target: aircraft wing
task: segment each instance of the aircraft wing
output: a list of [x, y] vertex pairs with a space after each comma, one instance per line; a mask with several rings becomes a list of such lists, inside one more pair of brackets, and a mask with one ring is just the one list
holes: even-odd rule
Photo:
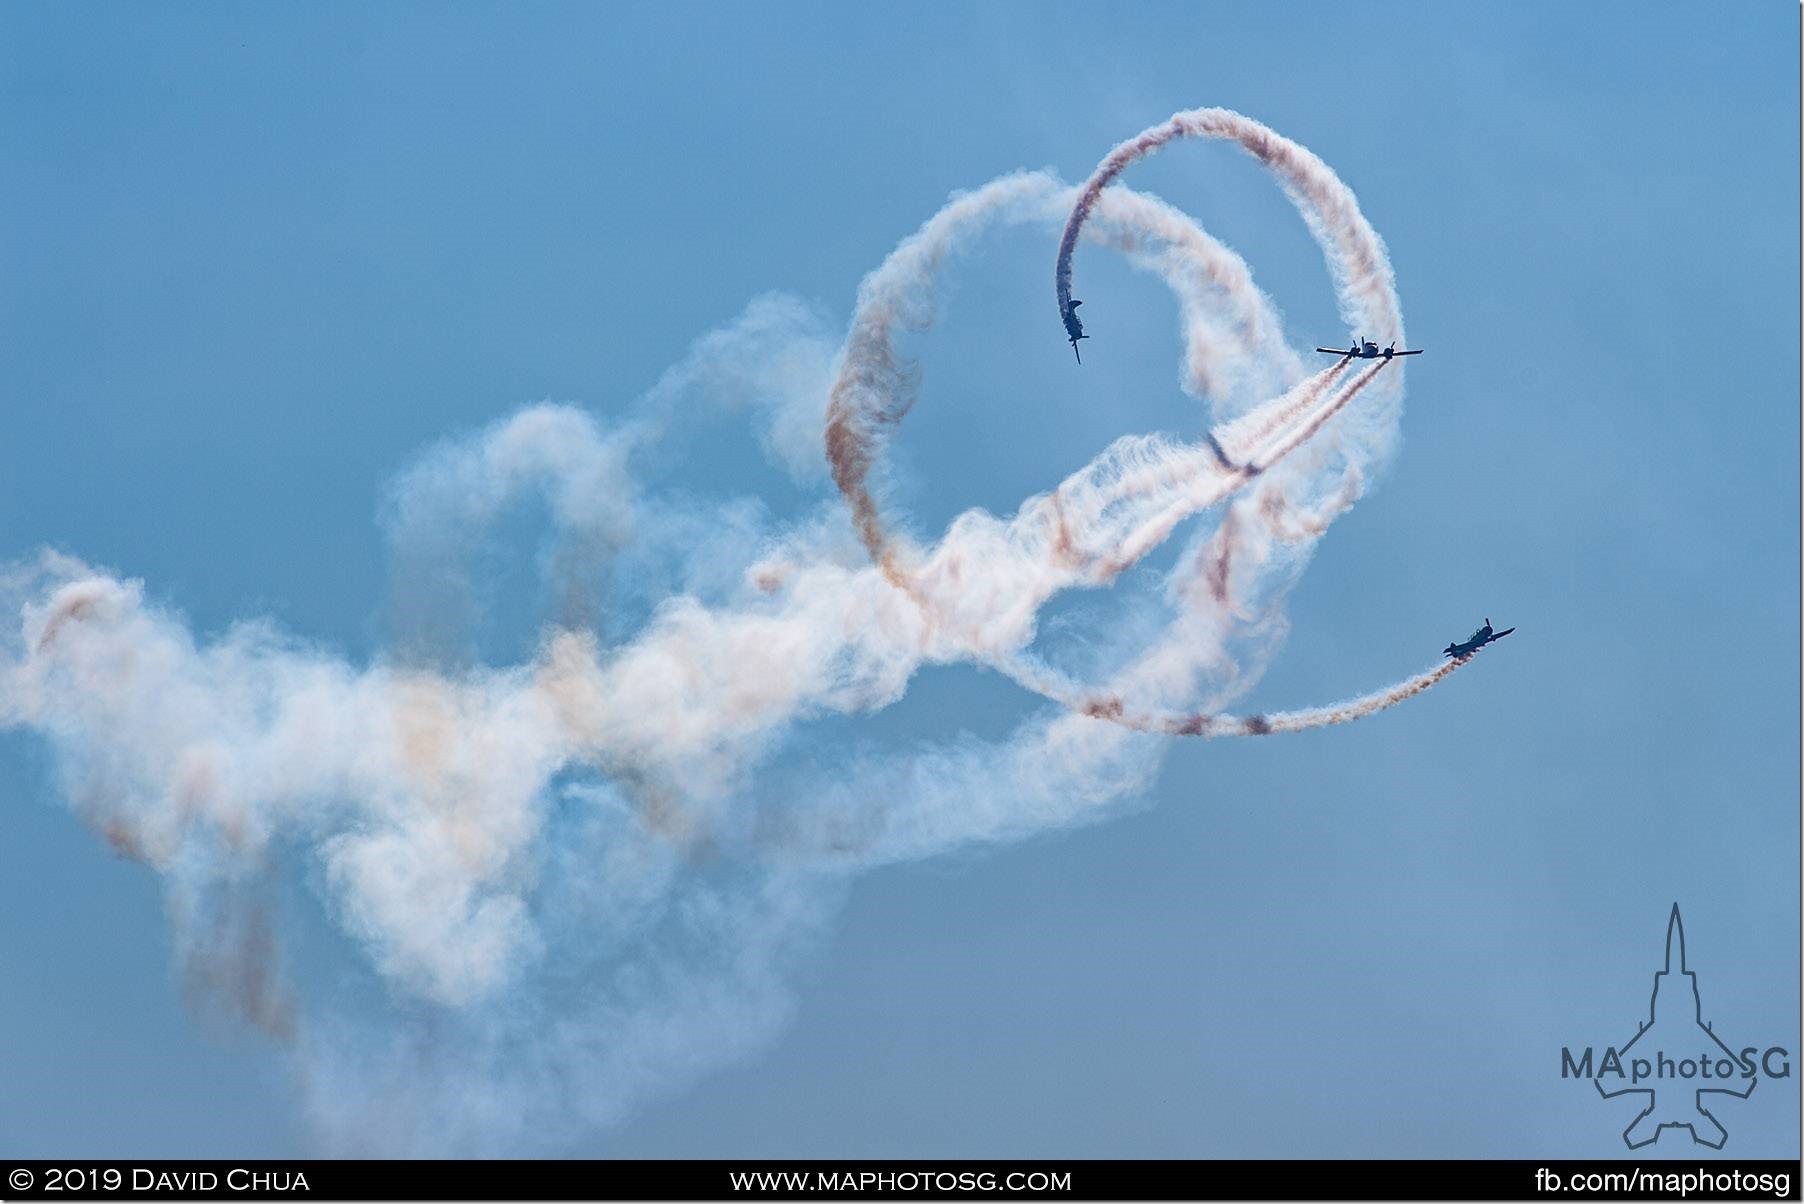
[[1494, 640], [1499, 639], [1512, 633], [1515, 629], [1514, 627], [1497, 632], [1495, 632], [1492, 638]]
[[1422, 354], [1425, 349], [1414, 349], [1400, 352], [1391, 352], [1394, 357]]
[[1345, 349], [1334, 349], [1319, 347], [1315, 349], [1318, 352], [1336, 355], [1349, 356], [1353, 353]]

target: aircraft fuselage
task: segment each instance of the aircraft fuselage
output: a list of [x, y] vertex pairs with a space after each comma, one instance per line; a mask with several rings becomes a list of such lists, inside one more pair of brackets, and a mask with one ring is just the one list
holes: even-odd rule
[[1443, 654], [1457, 660], [1470, 656], [1483, 647], [1510, 634], [1515, 630], [1513, 627], [1499, 632], [1494, 632], [1488, 623], [1466, 641], [1450, 644], [1444, 650]]

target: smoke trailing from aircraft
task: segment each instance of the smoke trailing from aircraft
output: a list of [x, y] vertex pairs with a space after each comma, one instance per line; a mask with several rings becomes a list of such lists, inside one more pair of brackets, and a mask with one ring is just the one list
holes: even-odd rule
[[[1006, 576], [1021, 595], [983, 594], [983, 613], [972, 613], [965, 543], [947, 539], [928, 557], [888, 531], [868, 483], [889, 437], [913, 404], [914, 367], [896, 352], [896, 329], [921, 329], [931, 320], [930, 287], [939, 265], [964, 236], [1013, 211], [1026, 178], [1013, 178], [956, 199], [865, 280], [828, 410], [827, 449], [835, 480], [852, 511], [859, 536], [887, 579], [917, 602], [936, 629], [963, 632], [972, 652], [1025, 687], [1094, 717], [1173, 734], [1258, 734], [1348, 721], [1345, 707], [1290, 713], [1282, 730], [1197, 711], [1168, 722], [1140, 715], [1113, 689], [1087, 694], [1059, 677], [1028, 653], [1020, 629], [1052, 594], [1077, 584], [1103, 585], [1139, 561], [1185, 520], [1263, 477], [1309, 441], [1376, 379], [1389, 361], [1378, 363], [1342, 384], [1343, 360], [1237, 420], [1210, 431], [1203, 444], [1178, 448], [1158, 440], [1122, 440], [1044, 499], [1029, 499], [1009, 526], [986, 532], [979, 552], [989, 565], [1006, 558], [1018, 566]], [[1257, 122], [1224, 108], [1180, 113], [1115, 147], [1079, 190], [1063, 228], [1054, 278], [1060, 314], [1069, 310], [1076, 243], [1101, 213], [1134, 209], [1111, 184], [1132, 164], [1180, 137], [1231, 139], [1272, 170], [1324, 252], [1344, 315], [1355, 325], [1401, 340], [1402, 320], [1388, 257], [1352, 193], [1316, 155]], [[1328, 498], [1336, 514], [1352, 503], [1372, 466], [1381, 465], [1395, 439], [1393, 405], [1388, 416], [1343, 439], [1338, 481], [1316, 467], [1294, 488]], [[1242, 318], [1237, 328], [1245, 342], [1257, 342], [1275, 321], [1239, 258], [1218, 244], [1175, 241], [1201, 261], [1201, 274], [1221, 289]], [[1253, 518], [1225, 528], [1244, 544], [1268, 543], [1271, 533], [1256, 529], [1277, 514], [1312, 513], [1308, 503], [1278, 502], [1288, 483], [1280, 483]], [[1194, 634], [1175, 627], [1162, 655], [1181, 663]], [[1215, 550], [1217, 575], [1246, 552], [1231, 541]], [[998, 614], [1017, 622], [999, 635], [992, 632]], [[1317, 534], [1326, 523], [1319, 517], [1302, 521]], [[1191, 369], [1189, 383], [1205, 380], [1203, 370]]]
[[1107, 154], [1082, 187], [1061, 234], [1055, 270], [1055, 293], [1061, 315], [1068, 309], [1072, 294], [1073, 258], [1080, 235], [1107, 189], [1131, 166], [1177, 139], [1192, 138], [1231, 140], [1269, 169], [1299, 209], [1324, 252], [1334, 278], [1342, 316], [1351, 329], [1369, 332], [1380, 341], [1404, 339], [1392, 270], [1383, 243], [1361, 212], [1355, 195], [1316, 154], [1249, 117], [1221, 107], [1183, 111], [1119, 144]]
[[[1401, 366], [1305, 369], [1243, 260], [1167, 203], [1110, 184], [1129, 164], [1179, 135], [1230, 137], [1270, 166], [1320, 242], [1350, 323], [1384, 338], [1403, 333], [1384, 249], [1344, 187], [1313, 154], [1240, 115], [1199, 109], [1124, 143], [1076, 190], [1040, 172], [1011, 175], [952, 199], [863, 281], [844, 337], [813, 308], [781, 295], [758, 298], [614, 420], [562, 405], [537, 405], [425, 452], [392, 486], [382, 514], [394, 564], [389, 650], [363, 665], [252, 620], [207, 640], [135, 582], [55, 552], [1, 569], [0, 725], [41, 735], [71, 808], [112, 846], [162, 880], [184, 984], [208, 1006], [229, 1008], [288, 1049], [307, 1113], [328, 1153], [513, 1154], [553, 1148], [766, 1043], [790, 1012], [789, 970], [823, 939], [850, 876], [873, 866], [1098, 820], [1145, 792], [1173, 735], [1260, 735], [1348, 722], [1427, 690], [1463, 660], [1334, 707], [1237, 717], [1221, 709], [1250, 690], [1284, 635], [1283, 602], [1319, 537], [1355, 502], [1395, 448]], [[1072, 250], [1084, 238], [1160, 278], [1176, 299], [1184, 354], [1178, 384], [1208, 411], [1200, 441], [1127, 435], [1006, 517], [969, 508], [934, 539], [915, 538], [885, 515], [886, 453], [923, 379], [902, 341], [933, 324], [938, 273], [995, 226], [1062, 227], [1058, 298], [1069, 301]], [[873, 733], [923, 665], [987, 664], [1059, 705], [1031, 710], [1007, 736], [786, 759], [796, 734], [831, 716], [860, 718]], [[781, 524], [748, 497], [706, 502], [646, 485], [662, 447], [696, 416], [726, 412], [750, 421], [769, 460], [805, 489], [826, 469], [838, 490]], [[1159, 583], [1165, 625], [1139, 646], [1099, 636], [1083, 682], [1044, 646], [1038, 616], [1053, 595], [1114, 584], [1193, 519], [1195, 531]], [[473, 633], [488, 602], [480, 565], [510, 512], [532, 502], [543, 508], [541, 637], [515, 664], [485, 664]], [[366, 1000], [292, 973], [282, 943], [282, 866], [304, 869], [371, 972]]]

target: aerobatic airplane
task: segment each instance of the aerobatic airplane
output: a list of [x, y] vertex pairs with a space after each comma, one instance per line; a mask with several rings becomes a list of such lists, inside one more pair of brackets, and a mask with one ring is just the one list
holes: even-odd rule
[[1089, 337], [1083, 330], [1082, 324], [1075, 311], [1083, 302], [1074, 298], [1067, 305], [1062, 315], [1062, 319], [1075, 355], [1079, 364], [1081, 364], [1081, 357], [1077, 345], [1078, 341]]
[[1500, 632], [1494, 632], [1490, 621], [1487, 617], [1483, 626], [1472, 634], [1466, 641], [1449, 645], [1444, 651], [1444, 655], [1458, 659], [1468, 657], [1487, 644], [1512, 633], [1516, 628], [1506, 629]]
[[1414, 355], [1423, 353], [1423, 349], [1396, 351], [1394, 340], [1388, 347], [1380, 349], [1374, 341], [1356, 338], [1350, 348], [1345, 350], [1317, 347], [1317, 352], [1341, 356], [1343, 361], [1354, 359], [1381, 359], [1387, 361], [1395, 357]]

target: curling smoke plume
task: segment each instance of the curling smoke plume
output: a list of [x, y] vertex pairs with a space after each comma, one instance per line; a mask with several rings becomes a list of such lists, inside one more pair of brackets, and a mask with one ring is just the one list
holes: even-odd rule
[[[954, 200], [865, 280], [829, 405], [826, 444], [836, 483], [850, 505], [859, 537], [886, 578], [917, 603], [932, 630], [1031, 689], [1093, 717], [1176, 734], [1261, 734], [1261, 723], [1247, 728], [1197, 712], [1176, 723], [1153, 722], [1115, 691], [1083, 692], [1037, 661], [1027, 650], [1034, 616], [1050, 595], [1072, 586], [1105, 584], [1141, 560], [1184, 520], [1259, 481], [1314, 438], [1389, 365], [1382, 361], [1343, 383], [1344, 360], [1188, 447], [1152, 440], [1122, 440], [1048, 496], [1028, 500], [1008, 525], [974, 514], [929, 556], [888, 529], [870, 485], [887, 442], [912, 405], [916, 368], [897, 351], [897, 332], [930, 323], [932, 281], [947, 255], [974, 232], [1020, 213], [1033, 177], [1014, 177]], [[1225, 109], [1203, 109], [1177, 115], [1114, 148], [1078, 191], [1061, 235], [1055, 279], [1060, 314], [1070, 307], [1074, 247], [1099, 214], [1126, 223], [1135, 238], [1152, 232], [1138, 197], [1108, 187], [1133, 163], [1179, 137], [1232, 139], [1272, 170], [1322, 248], [1344, 313], [1355, 326], [1402, 339], [1402, 320], [1387, 255], [1350, 191], [1317, 156], [1257, 122]], [[1196, 301], [1184, 283], [1202, 278], [1224, 294], [1242, 342], [1260, 341], [1276, 322], [1238, 257], [1207, 238], [1187, 238], [1162, 225], [1157, 232], [1190, 270], [1165, 272], [1188, 314]], [[1342, 437], [1339, 481], [1325, 490], [1327, 472], [1317, 467], [1296, 484], [1300, 493], [1329, 494], [1338, 513], [1395, 441], [1395, 389], [1388, 417]], [[1285, 500], [1282, 485], [1262, 505], [1256, 521], [1227, 528], [1249, 547], [1269, 538], [1260, 528], [1278, 514], [1319, 510], [1302, 497]], [[1006, 563], [1005, 586], [974, 593], [975, 556], [991, 567]], [[1248, 551], [1229, 540], [1215, 550], [1219, 576]], [[1175, 630], [1164, 655], [1181, 662], [1195, 644]], [[1186, 376], [1194, 384], [1208, 379], [1207, 370], [1192, 366]], [[1311, 711], [1321, 724], [1346, 721]]]
[[[1222, 709], [1251, 688], [1284, 635], [1283, 602], [1317, 541], [1383, 467], [1395, 445], [1402, 368], [1339, 364], [1308, 374], [1244, 262], [1175, 208], [1111, 183], [1132, 161], [1183, 134], [1231, 138], [1270, 167], [1322, 246], [1348, 322], [1385, 339], [1403, 332], [1384, 249], [1349, 193], [1318, 158], [1248, 118], [1200, 109], [1125, 143], [1077, 190], [1042, 174], [1011, 175], [954, 198], [864, 280], [845, 335], [806, 304], [769, 295], [705, 338], [644, 397], [609, 422], [569, 406], [537, 405], [429, 451], [397, 478], [383, 511], [394, 560], [390, 649], [365, 665], [252, 621], [205, 640], [139, 583], [54, 552], [0, 570], [0, 726], [39, 734], [70, 807], [119, 853], [147, 865], [163, 882], [183, 980], [208, 1005], [230, 1008], [285, 1048], [321, 1148], [330, 1153], [517, 1154], [566, 1148], [569, 1142], [767, 1042], [790, 1012], [790, 968], [823, 938], [850, 876], [871, 866], [1098, 820], [1146, 791], [1172, 735], [1259, 735], [1351, 721], [1421, 692], [1463, 661], [1338, 706], [1236, 718]], [[1183, 387], [1207, 412], [1197, 441], [1128, 435], [1009, 516], [968, 509], [931, 540], [895, 528], [884, 513], [885, 455], [922, 382], [901, 340], [932, 325], [939, 272], [995, 225], [1065, 229], [1058, 269], [1061, 306], [1079, 238], [1119, 253], [1169, 287], [1180, 315]], [[835, 492], [783, 522], [752, 498], [714, 499], [647, 487], [684, 423], [723, 412], [750, 422], [771, 462], [804, 488], [818, 483], [822, 437]], [[1048, 699], [1005, 737], [882, 749], [883, 714], [925, 664], [993, 666]], [[479, 569], [520, 507], [544, 514], [540, 637], [516, 664], [484, 664], [475, 631], [490, 604]], [[1151, 582], [1162, 622], [1125, 623], [1081, 649], [1082, 677], [1039, 631], [1041, 608], [1061, 591], [1109, 586]], [[300, 881], [310, 882], [369, 970], [367, 984], [324, 982], [292, 965], [280, 939]], [[836, 758], [796, 738], [834, 715], [862, 724], [872, 738]], [[1155, 574], [1149, 554], [1189, 524], [1175, 567]]]

